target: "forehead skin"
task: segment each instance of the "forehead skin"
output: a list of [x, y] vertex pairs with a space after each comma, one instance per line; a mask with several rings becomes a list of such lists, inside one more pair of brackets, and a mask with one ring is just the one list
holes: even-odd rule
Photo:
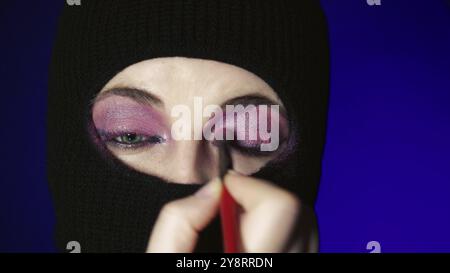
[[202, 97], [203, 101], [203, 105], [214, 104], [220, 104], [230, 99], [244, 95], [253, 94], [258, 94], [276, 102], [282, 106], [282, 103], [272, 88], [264, 81], [253, 73], [239, 67], [232, 65], [210, 60], [197, 59], [181, 57], [168, 57], [166, 58], [159, 58], [143, 61], [132, 65], [120, 72], [105, 85], [101, 92], [110, 89], [118, 87], [131, 87], [145, 90], [160, 98], [163, 101], [165, 110], [170, 110], [173, 106], [181, 104], [192, 106], [195, 97]]

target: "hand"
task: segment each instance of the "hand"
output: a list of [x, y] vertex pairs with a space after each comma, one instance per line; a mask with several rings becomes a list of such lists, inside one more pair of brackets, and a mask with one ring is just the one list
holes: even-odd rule
[[[267, 181], [241, 175], [231, 171], [225, 177], [225, 185], [230, 193], [242, 209], [239, 220], [241, 237], [241, 252], [317, 252], [317, 232], [314, 214], [313, 210], [303, 205], [295, 195]], [[146, 252], [193, 252], [197, 241], [199, 232], [205, 228], [218, 213], [221, 193], [223, 186], [219, 179], [214, 179], [192, 196], [170, 202], [163, 207], [152, 231]]]

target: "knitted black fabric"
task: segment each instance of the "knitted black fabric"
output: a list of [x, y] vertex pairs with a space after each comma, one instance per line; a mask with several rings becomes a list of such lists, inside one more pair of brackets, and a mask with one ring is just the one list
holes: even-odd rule
[[[119, 162], [105, 160], [92, 143], [89, 131], [91, 122], [90, 101], [114, 75], [129, 65], [151, 58], [179, 56], [214, 60], [236, 65], [255, 73], [273, 87], [285, 104], [296, 135], [299, 141], [296, 152], [278, 164], [271, 164], [255, 175], [269, 180], [297, 194], [304, 202], [314, 205], [321, 170], [321, 159], [324, 140], [328, 90], [328, 51], [326, 22], [319, 4], [313, 0], [292, 1], [276, 0], [272, 1], [252, 0], [239, 1], [221, 0], [118, 0], [100, 1], [82, 1], [81, 6], [66, 6], [61, 17], [50, 69], [48, 111], [48, 176], [56, 210], [56, 238], [59, 249], [64, 250], [68, 241], [80, 241], [82, 252], [144, 252], [152, 226], [163, 204], [194, 192], [200, 186], [174, 184], [130, 169]], [[219, 238], [205, 237], [209, 247]], [[218, 251], [206, 247], [203, 251]]]

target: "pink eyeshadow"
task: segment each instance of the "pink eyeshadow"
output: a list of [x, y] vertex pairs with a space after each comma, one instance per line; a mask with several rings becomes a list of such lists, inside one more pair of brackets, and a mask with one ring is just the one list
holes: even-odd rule
[[[260, 135], [258, 130], [259, 122], [259, 114], [260, 106], [256, 106], [256, 111], [258, 114], [256, 120], [250, 120], [250, 116], [248, 114], [245, 118], [246, 120], [245, 122], [246, 126], [244, 127], [238, 126], [237, 123], [239, 118], [244, 118], [245, 113], [244, 111], [238, 112], [224, 113], [224, 122], [219, 118], [214, 118], [209, 121], [216, 123], [215, 131], [221, 130], [225, 130], [228, 128], [235, 128], [235, 133], [237, 138], [246, 140], [250, 146], [257, 142], [261, 143], [268, 142], [259, 138]], [[283, 140], [287, 138], [289, 133], [288, 122], [285, 116], [280, 113], [278, 122], [279, 126], [279, 139]], [[270, 105], [267, 108], [267, 122], [268, 132], [271, 128], [271, 114]], [[249, 140], [251, 130], [256, 134], [256, 139]], [[233, 114], [235, 115], [233, 120]], [[277, 122], [275, 119], [273, 122]]]
[[169, 134], [163, 118], [159, 112], [148, 105], [141, 104], [133, 100], [133, 99], [121, 96], [112, 95], [101, 100], [95, 103], [92, 113], [94, 125], [98, 131], [102, 131], [110, 133], [129, 132], [152, 136], [157, 135], [166, 137]]

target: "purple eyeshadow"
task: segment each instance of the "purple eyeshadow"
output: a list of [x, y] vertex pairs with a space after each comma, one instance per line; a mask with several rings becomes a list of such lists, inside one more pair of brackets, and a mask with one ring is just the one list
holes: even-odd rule
[[[112, 95], [96, 102], [92, 110], [92, 117], [95, 128], [102, 141], [118, 145], [124, 147], [141, 147], [150, 143], [154, 144], [167, 142], [170, 138], [170, 129], [167, 122], [159, 111], [149, 105], [137, 102], [131, 98], [117, 95]], [[259, 130], [265, 131], [266, 130], [270, 131], [271, 122], [277, 122], [276, 118], [272, 121], [270, 105], [258, 105], [254, 108], [256, 115], [256, 119], [252, 119], [246, 114], [245, 110], [236, 112], [224, 112], [222, 118], [218, 117], [211, 118], [208, 123], [213, 125], [214, 134], [224, 132], [231, 129], [234, 131], [234, 140], [231, 145], [245, 153], [257, 155], [262, 152], [260, 148], [262, 144], [270, 143], [272, 139], [261, 139]], [[287, 139], [289, 134], [288, 122], [285, 116], [279, 113], [278, 123], [279, 131], [278, 139], [280, 144], [284, 143]], [[267, 124], [268, 128], [262, 129], [260, 127], [261, 106], [267, 106]], [[139, 141], [129, 144], [130, 142], [122, 140], [124, 136], [138, 137]], [[238, 119], [245, 122], [246, 126], [238, 126]], [[129, 143], [127, 145], [120, 143]]]
[[[267, 153], [260, 150], [262, 144], [266, 144], [271, 143], [272, 139], [262, 138], [259, 130], [271, 132], [271, 122], [278, 123], [279, 134], [278, 132], [279, 145], [287, 141], [289, 136], [288, 119], [282, 114], [278, 112], [278, 121], [271, 116], [271, 112], [270, 105], [256, 105], [251, 114], [246, 114], [246, 110], [238, 111], [224, 112], [222, 118], [213, 117], [208, 122], [214, 123], [214, 126], [208, 125], [214, 128], [214, 134], [222, 135], [226, 137], [226, 131], [234, 131], [233, 141], [231, 145], [242, 152], [253, 155], [257, 155]], [[267, 128], [263, 129], [261, 127], [261, 121], [263, 118], [261, 110], [261, 106], [267, 107], [266, 115], [264, 115], [267, 119]], [[238, 125], [238, 119], [246, 123]], [[251, 116], [256, 117], [254, 120]]]
[[148, 136], [161, 136], [167, 139], [168, 135], [168, 130], [160, 113], [148, 105], [141, 104], [129, 98], [118, 96], [111, 96], [97, 102], [93, 108], [93, 121], [97, 131], [102, 134], [100, 135], [114, 137], [126, 133], [133, 133]]
[[[244, 142], [242, 143], [248, 142], [249, 146], [254, 146], [256, 142], [259, 143], [269, 142], [259, 138], [259, 130], [260, 126], [259, 121], [259, 110], [260, 106], [256, 106], [256, 119], [250, 119], [250, 115], [246, 115], [244, 111], [238, 112], [224, 113], [223, 119], [218, 118], [214, 119], [215, 125], [215, 131], [219, 132], [221, 130], [225, 131], [227, 129], [234, 128], [235, 132], [235, 138]], [[287, 120], [285, 116], [279, 113], [278, 127], [279, 125], [279, 136], [280, 140], [286, 139], [289, 133], [288, 124]], [[267, 114], [267, 122], [268, 130], [271, 130], [270, 126], [272, 121], [270, 107], [268, 107]], [[238, 119], [245, 120], [245, 126], [238, 126]], [[250, 139], [251, 130], [257, 138]], [[273, 122], [277, 122], [275, 119]]]

